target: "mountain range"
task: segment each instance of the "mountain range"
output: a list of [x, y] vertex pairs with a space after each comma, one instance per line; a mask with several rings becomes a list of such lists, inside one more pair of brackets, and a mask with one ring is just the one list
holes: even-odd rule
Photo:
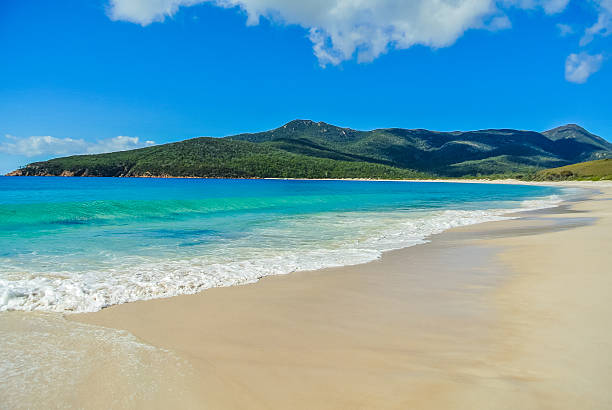
[[612, 144], [577, 125], [571, 124], [543, 132], [508, 129], [444, 132], [415, 129], [390, 128], [361, 131], [308, 120], [295, 120], [273, 130], [218, 138], [199, 137], [178, 142], [121, 152], [64, 157], [30, 164], [8, 175], [18, 175], [121, 176], [264, 178], [385, 178], [466, 177], [502, 175], [519, 177], [535, 173], [539, 170], [599, 159], [612, 158]]

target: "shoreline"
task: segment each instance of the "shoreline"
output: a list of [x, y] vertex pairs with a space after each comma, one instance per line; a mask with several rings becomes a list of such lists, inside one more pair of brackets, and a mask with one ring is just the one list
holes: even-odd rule
[[467, 178], [444, 178], [434, 179], [430, 178], [418, 179], [380, 179], [358, 178], [291, 178], [253, 177], [235, 178], [213, 177], [177, 176], [121, 176], [115, 177], [93, 176], [53, 175], [35, 175], [30, 176], [20, 175], [11, 175], [9, 173], [1, 176], [4, 177], [35, 177], [70, 178], [112, 178], [123, 179], [127, 178], [164, 179], [191, 179], [214, 180], [269, 180], [292, 181], [352, 181], [375, 182], [429, 182], [452, 183], [473, 183], [496, 184], [521, 185], [552, 186], [581, 186], [592, 185], [596, 186], [601, 184], [605, 185], [612, 184], [612, 180], [570, 180], [548, 181], [538, 181], [520, 180], [511, 178], [505, 179]]
[[[521, 214], [518, 219], [454, 228], [436, 236], [430, 243], [385, 253], [379, 260], [360, 265], [266, 277], [254, 284], [210, 289], [199, 293], [114, 306], [95, 313], [69, 315], [68, 320], [127, 330], [145, 342], [184, 355], [198, 371], [193, 383], [199, 386], [198, 401], [216, 408], [265, 407], [280, 408], [290, 405], [306, 408], [370, 407], [401, 408], [408, 404], [423, 408], [439, 408], [456, 402], [455, 409], [485, 404], [499, 394], [526, 408], [569, 408], [569, 402], [529, 375], [533, 366], [556, 362], [539, 360], [542, 351], [527, 363], [505, 339], [511, 339], [528, 352], [543, 344], [541, 340], [523, 345], [516, 323], [534, 322], [521, 308], [524, 299], [535, 299], [529, 286], [516, 285], [534, 280], [524, 273], [535, 267], [519, 263], [526, 248], [532, 240], [538, 247], [563, 246], [556, 237], [572, 236], [587, 229], [605, 237], [609, 203], [598, 199], [612, 196], [610, 185], [598, 183], [570, 183], [606, 191], [588, 199], [545, 210]], [[612, 337], [606, 329], [600, 344], [612, 348]], [[606, 254], [590, 255], [600, 264], [610, 262]], [[588, 398], [609, 404], [600, 390]], [[568, 380], [576, 381], [566, 374], [571, 368], [554, 369]], [[553, 396], [540, 403], [533, 393]], [[554, 261], [534, 265], [543, 272]], [[489, 365], [482, 362], [481, 351], [494, 361]], [[543, 308], [564, 311], [564, 306], [552, 304]], [[536, 320], [535, 329], [546, 328], [547, 322]], [[588, 324], [588, 318], [575, 311], [573, 315]], [[596, 283], [601, 289], [610, 290], [609, 283]], [[611, 381], [607, 375], [599, 374], [603, 383]], [[440, 262], [451, 258], [453, 267]], [[610, 302], [600, 306], [609, 313]], [[560, 262], [572, 254], [559, 254]], [[595, 351], [606, 356], [600, 345]], [[540, 238], [552, 236], [549, 244]], [[441, 280], [431, 284], [432, 275]], [[564, 338], [575, 340], [566, 331]], [[554, 269], [563, 272], [562, 263]], [[567, 286], [557, 292], [568, 292]], [[580, 359], [580, 350], [573, 353]]]
[[[29, 390], [25, 395], [1, 388], [0, 392], [13, 407], [41, 407], [50, 402], [90, 408], [108, 408], [110, 396], [116, 408], [141, 408], [179, 406], [183, 408], [466, 408], [547, 408], [606, 408], [612, 406], [606, 387], [612, 382], [612, 361], [602, 359], [612, 347], [612, 333], [605, 323], [612, 311], [608, 296], [612, 282], [601, 275], [612, 262], [604, 247], [611, 241], [612, 182], [566, 183], [545, 185], [588, 188], [585, 194], [551, 208], [507, 213], [513, 219], [459, 226], [428, 237], [425, 244], [383, 252], [382, 258], [361, 264], [263, 277], [253, 284], [206, 289], [197, 293], [114, 305], [92, 313], [1, 312], [0, 330], [5, 336], [5, 347], [14, 345], [28, 375], [21, 384]], [[15, 358], [0, 348], [0, 357], [9, 365], [1, 370], [11, 380]], [[38, 367], [51, 378], [44, 384], [29, 383]]]
[[[296, 265], [285, 270], [273, 269], [266, 265], [262, 266], [264, 271], [255, 276], [247, 277], [241, 274], [242, 281], [230, 282], [226, 281], [222, 284], [197, 283], [189, 288], [177, 288], [175, 293], [156, 294], [150, 292], [140, 298], [115, 299], [104, 304], [97, 304], [93, 309], [89, 306], [69, 306], [68, 310], [53, 309], [33, 309], [37, 311], [57, 312], [68, 315], [94, 312], [127, 303], [169, 298], [184, 295], [196, 294], [212, 288], [219, 287], [244, 286], [258, 281], [269, 276], [288, 275], [308, 271], [325, 269], [336, 266], [345, 267], [355, 266], [370, 263], [380, 259], [386, 253], [429, 242], [438, 235], [455, 227], [468, 226], [517, 217], [515, 214], [554, 207], [561, 201], [556, 194], [544, 197], [524, 198], [525, 202], [515, 203], [513, 208], [481, 208], [463, 211], [468, 214], [454, 214], [450, 216], [438, 215], [434, 220], [438, 220], [438, 224], [433, 226], [421, 223], [418, 231], [400, 232], [409, 239], [405, 241], [394, 241], [381, 247], [372, 244], [369, 248], [363, 248], [359, 256], [352, 255], [352, 259], [338, 258], [319, 263], [310, 263], [307, 267]], [[586, 189], [585, 185], [564, 184], [558, 185], [546, 184], [546, 186], [565, 187], [581, 187], [584, 191], [580, 196], [589, 195], [588, 191], [595, 192], [592, 186]], [[453, 181], [437, 181], [443, 183]], [[576, 198], [576, 193], [571, 196]], [[89, 294], [86, 290], [83, 294]], [[382, 238], [387, 236], [382, 234]], [[518, 185], [513, 183], [509, 185]]]

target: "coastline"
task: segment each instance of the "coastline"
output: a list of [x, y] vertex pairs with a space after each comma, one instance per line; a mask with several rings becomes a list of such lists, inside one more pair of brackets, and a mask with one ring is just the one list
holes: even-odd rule
[[601, 180], [597, 181], [587, 180], [534, 181], [520, 180], [511, 178], [505, 179], [467, 178], [441, 178], [437, 179], [433, 178], [413, 179], [382, 179], [360, 178], [286, 178], [256, 177], [233, 178], [211, 177], [187, 176], [174, 176], [162, 175], [158, 176], [150, 175], [108, 177], [97, 176], [51, 175], [44, 175], [28, 176], [17, 174], [14, 171], [0, 176], [7, 177], [46, 177], [69, 178], [134, 178], [167, 179], [201, 179], [205, 180], [212, 179], [247, 180], [269, 180], [292, 181], [353, 181], [376, 182], [429, 182], [452, 183], [473, 183], [496, 184], [527, 185], [554, 186], [567, 186], [588, 187], [592, 184], [612, 184], [611, 180]]
[[[204, 180], [194, 183], [116, 180], [56, 179], [50, 182], [40, 178], [26, 183], [42, 189], [70, 189], [60, 205], [8, 207], [8, 232], [39, 223], [71, 227], [66, 230], [83, 240], [51, 241], [44, 234], [41, 238], [40, 249], [71, 249], [65, 256], [23, 257], [24, 269], [29, 270], [28, 264], [50, 264], [50, 269], [39, 268], [42, 276], [22, 277], [9, 259], [8, 268], [14, 270], [18, 280], [3, 284], [0, 310], [37, 310], [73, 313], [91, 312], [122, 303], [196, 293], [211, 287], [238, 285], [257, 281], [263, 276], [359, 264], [379, 259], [384, 252], [426, 242], [428, 237], [453, 227], [504, 219], [508, 212], [549, 207], [560, 202], [561, 198], [578, 195], [582, 190], [517, 185], [433, 183], [419, 184], [352, 182], [312, 182]], [[112, 195], [114, 187], [122, 188], [127, 196], [136, 200], [118, 208], [114, 202], [97, 202]], [[185, 187], [178, 196], [187, 202], [166, 201], [164, 189], [173, 187]], [[30, 238], [22, 241], [5, 243], [5, 247], [21, 246], [26, 256]], [[73, 200], [70, 194], [77, 186], [92, 194], [85, 197], [77, 194]], [[190, 202], [191, 198], [217, 197], [228, 194], [230, 200], [206, 199]], [[224, 208], [242, 210], [237, 213], [217, 212]], [[91, 238], [108, 238], [110, 247], [104, 243]], [[324, 195], [313, 200], [308, 195], [319, 192]], [[378, 208], [383, 201], [397, 205]], [[21, 181], [13, 181], [8, 186], [23, 185]], [[84, 264], [80, 254], [91, 259]], [[251, 213], [257, 207], [267, 211]], [[134, 246], [138, 250], [132, 257], [131, 250]], [[342, 212], [323, 212], [328, 208]], [[107, 254], [113, 258], [98, 258]]]
[[[199, 405], [217, 408], [314, 408], [404, 408], [411, 405], [420, 408], [472, 408], [495, 402], [497, 408], [576, 408], [600, 408], [611, 403], [603, 386], [612, 382], [608, 371], [612, 364], [604, 359], [612, 343], [610, 329], [597, 327], [590, 318], [612, 313], [611, 304], [603, 298], [612, 286], [601, 270], [610, 264], [610, 258], [603, 250], [610, 227], [610, 184], [601, 183], [563, 182], [542, 185], [591, 187], [603, 191], [590, 199], [547, 210], [521, 214], [519, 219], [454, 228], [436, 236], [431, 243], [386, 253], [381, 260], [360, 265], [265, 278], [251, 285], [210, 289], [198, 294], [124, 304], [90, 314], [70, 315], [69, 320], [127, 330], [142, 341], [178, 353], [193, 365], [197, 374], [192, 380]], [[577, 267], [587, 268], [588, 280], [574, 275]], [[573, 319], [564, 326], [552, 327], [551, 316], [563, 323], [566, 317]], [[583, 364], [582, 372], [574, 375], [568, 362]], [[547, 296], [547, 287], [554, 285], [554, 293]], [[589, 287], [581, 292], [573, 292], [580, 285]], [[581, 340], [596, 331], [595, 339]], [[533, 316], [531, 305], [541, 310]], [[521, 262], [529, 254], [530, 263]], [[591, 384], [584, 381], [596, 375]]]

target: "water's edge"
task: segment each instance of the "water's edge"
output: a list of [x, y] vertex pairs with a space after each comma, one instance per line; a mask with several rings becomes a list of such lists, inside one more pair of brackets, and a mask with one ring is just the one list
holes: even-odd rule
[[[556, 195], [543, 198], [524, 200], [518, 208], [460, 210], [447, 209], [429, 213], [419, 218], [402, 220], [391, 228], [381, 232], [376, 232], [377, 236], [358, 241], [339, 248], [327, 249], [293, 250], [273, 253], [255, 252], [257, 258], [235, 261], [230, 259], [224, 263], [210, 263], [210, 259], [206, 260], [195, 258], [180, 260], [161, 259], [163, 262], [137, 264], [138, 271], [125, 269], [125, 275], [118, 274], [108, 280], [110, 284], [106, 287], [89, 286], [86, 278], [31, 278], [24, 287], [25, 291], [18, 288], [5, 290], [0, 296], [0, 310], [13, 310], [73, 313], [94, 312], [109, 306], [141, 300], [146, 300], [198, 293], [209, 288], [241, 285], [253, 283], [266, 276], [282, 275], [300, 271], [310, 271], [327, 268], [363, 264], [379, 259], [386, 252], [425, 243], [434, 235], [456, 227], [515, 218], [515, 213], [557, 206], [568, 198]], [[116, 270], [121, 272], [121, 265]]]

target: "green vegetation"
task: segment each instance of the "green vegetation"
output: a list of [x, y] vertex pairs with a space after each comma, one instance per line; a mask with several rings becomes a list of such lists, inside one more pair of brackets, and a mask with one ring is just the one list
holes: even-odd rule
[[499, 175], [502, 170], [507, 177], [514, 177], [525, 174], [533, 174], [541, 168], [533, 164], [525, 163], [526, 161], [516, 160], [511, 156], [504, 155], [500, 156], [478, 160], [468, 161], [452, 164], [450, 173], [454, 176], [470, 176], [481, 177], [493, 175]]
[[536, 174], [535, 179], [542, 180], [550, 180], [554, 181], [561, 180], [612, 180], [612, 159], [604, 159], [600, 160], [590, 161], [541, 171]]
[[474, 177], [498, 174], [516, 175], [521, 174], [532, 174], [541, 169], [566, 165], [582, 161], [612, 156], [612, 144], [575, 125], [568, 125], [543, 133], [507, 129], [460, 132], [437, 132], [419, 129], [413, 130], [392, 128], [367, 131], [359, 131], [307, 120], [296, 120], [274, 130], [259, 133], [239, 135], [227, 138], [274, 146], [283, 150], [310, 156], [377, 163], [432, 173], [442, 177]]
[[612, 144], [575, 125], [569, 125], [542, 133], [507, 129], [460, 132], [437, 132], [425, 130], [383, 129], [360, 131], [307, 120], [296, 120], [274, 130], [251, 134], [244, 134], [222, 138], [200, 138], [124, 152], [66, 157], [31, 164], [11, 174], [22, 175], [131, 176], [220, 177], [229, 178], [379, 178], [392, 179], [442, 177], [456, 177], [469, 178], [499, 176], [535, 179], [541, 169], [563, 166], [589, 160], [612, 157]]
[[128, 151], [94, 155], [71, 156], [32, 164], [18, 171], [20, 175], [57, 175], [129, 177], [134, 176], [154, 176], [232, 178], [363, 178], [392, 179], [425, 178], [426, 174], [406, 169], [364, 162], [341, 161], [289, 153], [276, 148], [242, 141], [210, 138], [197, 138], [180, 142]]

